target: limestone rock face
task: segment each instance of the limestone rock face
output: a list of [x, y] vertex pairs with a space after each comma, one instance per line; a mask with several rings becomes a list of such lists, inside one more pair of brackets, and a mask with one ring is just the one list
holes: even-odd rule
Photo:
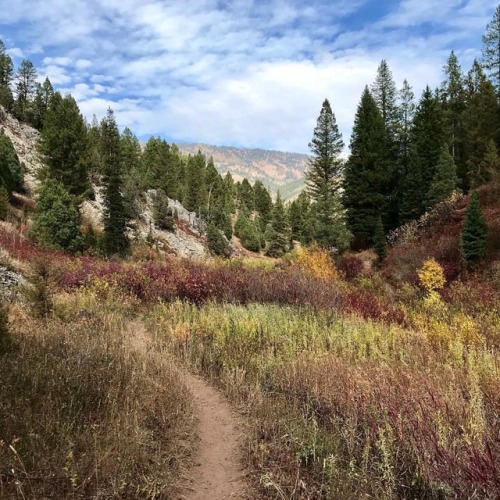
[[37, 150], [37, 143], [40, 137], [40, 133], [35, 129], [25, 124], [20, 123], [18, 120], [6, 112], [4, 108], [0, 105], [0, 128], [11, 140], [21, 163], [25, 164], [25, 187], [29, 194], [34, 194], [39, 184], [39, 180], [35, 177], [42, 166]]

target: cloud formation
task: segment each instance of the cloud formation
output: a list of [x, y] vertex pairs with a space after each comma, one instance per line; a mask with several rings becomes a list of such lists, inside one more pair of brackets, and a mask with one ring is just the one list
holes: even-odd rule
[[128, 126], [140, 136], [160, 135], [171, 141], [189, 141], [305, 152], [324, 98], [329, 98], [347, 145], [354, 115], [363, 87], [374, 80], [377, 66], [382, 58], [387, 59], [399, 86], [406, 77], [418, 96], [426, 84], [437, 86], [442, 79], [441, 69], [450, 51], [454, 48], [465, 70], [480, 53], [482, 33], [494, 10], [491, 1], [479, 0], [391, 0], [382, 3], [377, 0], [269, 0], [192, 0], [188, 2], [145, 0], [48, 0], [42, 3], [36, 0], [20, 0], [14, 3], [0, 0], [0, 36], [17, 62], [27, 56], [37, 65], [41, 78], [48, 76], [57, 88], [74, 95], [87, 118], [102, 117], [109, 105], [114, 108], [120, 127]]

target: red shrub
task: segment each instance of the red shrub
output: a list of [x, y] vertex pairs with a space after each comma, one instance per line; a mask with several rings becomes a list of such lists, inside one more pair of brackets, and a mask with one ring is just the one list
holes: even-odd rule
[[342, 272], [345, 278], [349, 281], [354, 280], [357, 276], [363, 272], [364, 267], [363, 262], [360, 258], [353, 256], [346, 256], [341, 258], [337, 264], [338, 269]]

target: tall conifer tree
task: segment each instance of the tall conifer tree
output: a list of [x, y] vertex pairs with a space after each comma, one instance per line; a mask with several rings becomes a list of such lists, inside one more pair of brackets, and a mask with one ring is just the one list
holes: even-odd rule
[[113, 111], [109, 108], [107, 114], [101, 123], [101, 152], [103, 164], [105, 189], [104, 202], [104, 239], [107, 255], [118, 254], [122, 255], [127, 251], [129, 244], [126, 234], [126, 216], [123, 196], [121, 191], [123, 182], [122, 178], [123, 172], [122, 159], [120, 147], [120, 136]]
[[351, 153], [345, 169], [345, 190], [344, 197], [347, 214], [348, 225], [354, 236], [356, 245], [362, 247], [372, 243], [376, 223], [379, 216], [383, 218], [387, 211], [387, 198], [390, 188], [391, 172], [385, 140], [386, 136], [383, 118], [375, 101], [366, 86], [362, 95], [361, 100], [356, 112], [350, 147]]
[[341, 202], [341, 190], [344, 165], [341, 155], [344, 144], [329, 102], [325, 99], [313, 133], [313, 137], [309, 145], [312, 155], [306, 174], [306, 180], [308, 192], [315, 204], [317, 217], [314, 234], [314, 238], [319, 245], [325, 247], [334, 247], [339, 250], [345, 249], [349, 245], [350, 235], [345, 224], [345, 212]]
[[496, 8], [493, 18], [487, 26], [485, 35], [483, 37], [483, 63], [484, 67], [487, 71], [496, 91], [497, 96], [500, 98], [500, 4]]

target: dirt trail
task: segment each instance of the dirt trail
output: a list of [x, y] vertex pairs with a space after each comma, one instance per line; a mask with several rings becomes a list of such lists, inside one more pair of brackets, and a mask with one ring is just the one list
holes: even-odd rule
[[[244, 476], [240, 451], [243, 432], [243, 424], [240, 418], [231, 408], [228, 402], [220, 393], [201, 378], [180, 367], [179, 372], [182, 380], [192, 395], [198, 424], [198, 434], [199, 440], [195, 460], [195, 465], [189, 476], [189, 481], [180, 500], [204, 500], [243, 499], [248, 498]], [[131, 348], [144, 354], [151, 353], [152, 348], [150, 339], [143, 325], [138, 320], [129, 324]]]
[[188, 500], [219, 500], [233, 498], [247, 498], [245, 491], [244, 474], [241, 464], [240, 449], [242, 430], [242, 424], [238, 416], [234, 413], [225, 399], [213, 388], [202, 379], [187, 372], [182, 372], [184, 381], [192, 394], [197, 411], [198, 420], [199, 444], [195, 468], [192, 475], [191, 491], [184, 496]]

